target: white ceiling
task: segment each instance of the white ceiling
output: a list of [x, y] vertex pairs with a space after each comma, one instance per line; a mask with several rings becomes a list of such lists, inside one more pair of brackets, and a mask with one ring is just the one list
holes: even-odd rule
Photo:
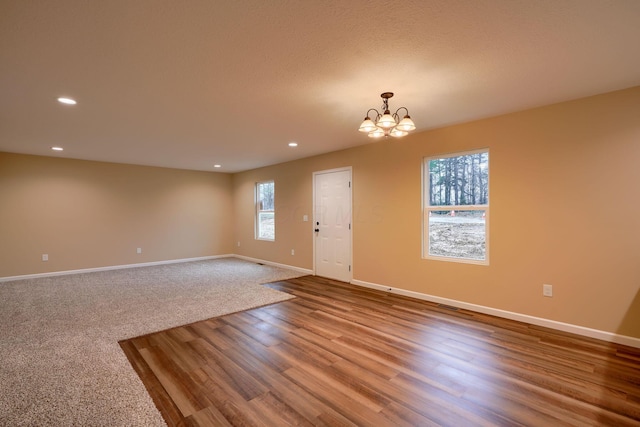
[[[640, 0], [419, 0], [385, 1], [357, 0], [0, 0], [0, 151], [212, 171], [215, 162], [224, 166], [216, 171], [235, 172], [373, 142], [357, 129], [368, 108], [381, 106], [380, 92], [393, 91], [390, 108], [408, 107], [418, 131], [640, 85]], [[60, 95], [76, 98], [77, 106], [64, 106], [55, 101]], [[66, 149], [59, 155], [49, 149], [56, 144]], [[296, 149], [286, 146], [291, 140], [300, 143]]]

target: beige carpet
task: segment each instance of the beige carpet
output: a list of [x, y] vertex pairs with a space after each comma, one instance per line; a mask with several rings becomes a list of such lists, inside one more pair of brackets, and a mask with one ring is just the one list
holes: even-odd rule
[[288, 299], [288, 295], [258, 284], [300, 276], [297, 272], [230, 258], [7, 282], [0, 284], [0, 426], [156, 426], [165, 424], [142, 384], [118, 345], [119, 340]]

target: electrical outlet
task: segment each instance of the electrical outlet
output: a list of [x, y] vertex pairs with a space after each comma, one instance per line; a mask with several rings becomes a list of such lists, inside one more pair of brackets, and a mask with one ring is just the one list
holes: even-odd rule
[[44, 261], [48, 261], [48, 254], [42, 254], [42, 259], [43, 263]]
[[237, 247], [240, 247], [240, 241], [237, 242]]
[[303, 222], [307, 222], [308, 220], [308, 215], [303, 215]]
[[141, 254], [142, 252], [142, 248], [137, 248], [137, 254]]
[[548, 297], [552, 297], [553, 295], [553, 288], [551, 284], [543, 284], [543, 296]]
[[295, 255], [295, 251], [293, 248], [291, 251], [291, 255]]

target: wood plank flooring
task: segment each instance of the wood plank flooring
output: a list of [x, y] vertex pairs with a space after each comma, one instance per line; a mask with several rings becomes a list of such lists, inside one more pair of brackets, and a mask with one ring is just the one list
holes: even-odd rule
[[294, 299], [120, 342], [169, 426], [573, 426], [640, 426], [640, 350], [463, 310], [455, 310], [435, 304], [312, 276], [308, 276], [267, 285], [295, 295]]

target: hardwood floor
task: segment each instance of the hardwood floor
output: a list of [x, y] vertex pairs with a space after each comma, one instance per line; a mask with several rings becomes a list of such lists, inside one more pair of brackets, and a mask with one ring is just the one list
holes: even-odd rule
[[288, 301], [216, 318], [120, 342], [122, 348], [142, 379], [169, 426], [472, 426], [640, 426], [640, 350], [463, 310], [457, 310], [422, 301], [316, 277], [308, 276], [267, 285], [298, 297]]

